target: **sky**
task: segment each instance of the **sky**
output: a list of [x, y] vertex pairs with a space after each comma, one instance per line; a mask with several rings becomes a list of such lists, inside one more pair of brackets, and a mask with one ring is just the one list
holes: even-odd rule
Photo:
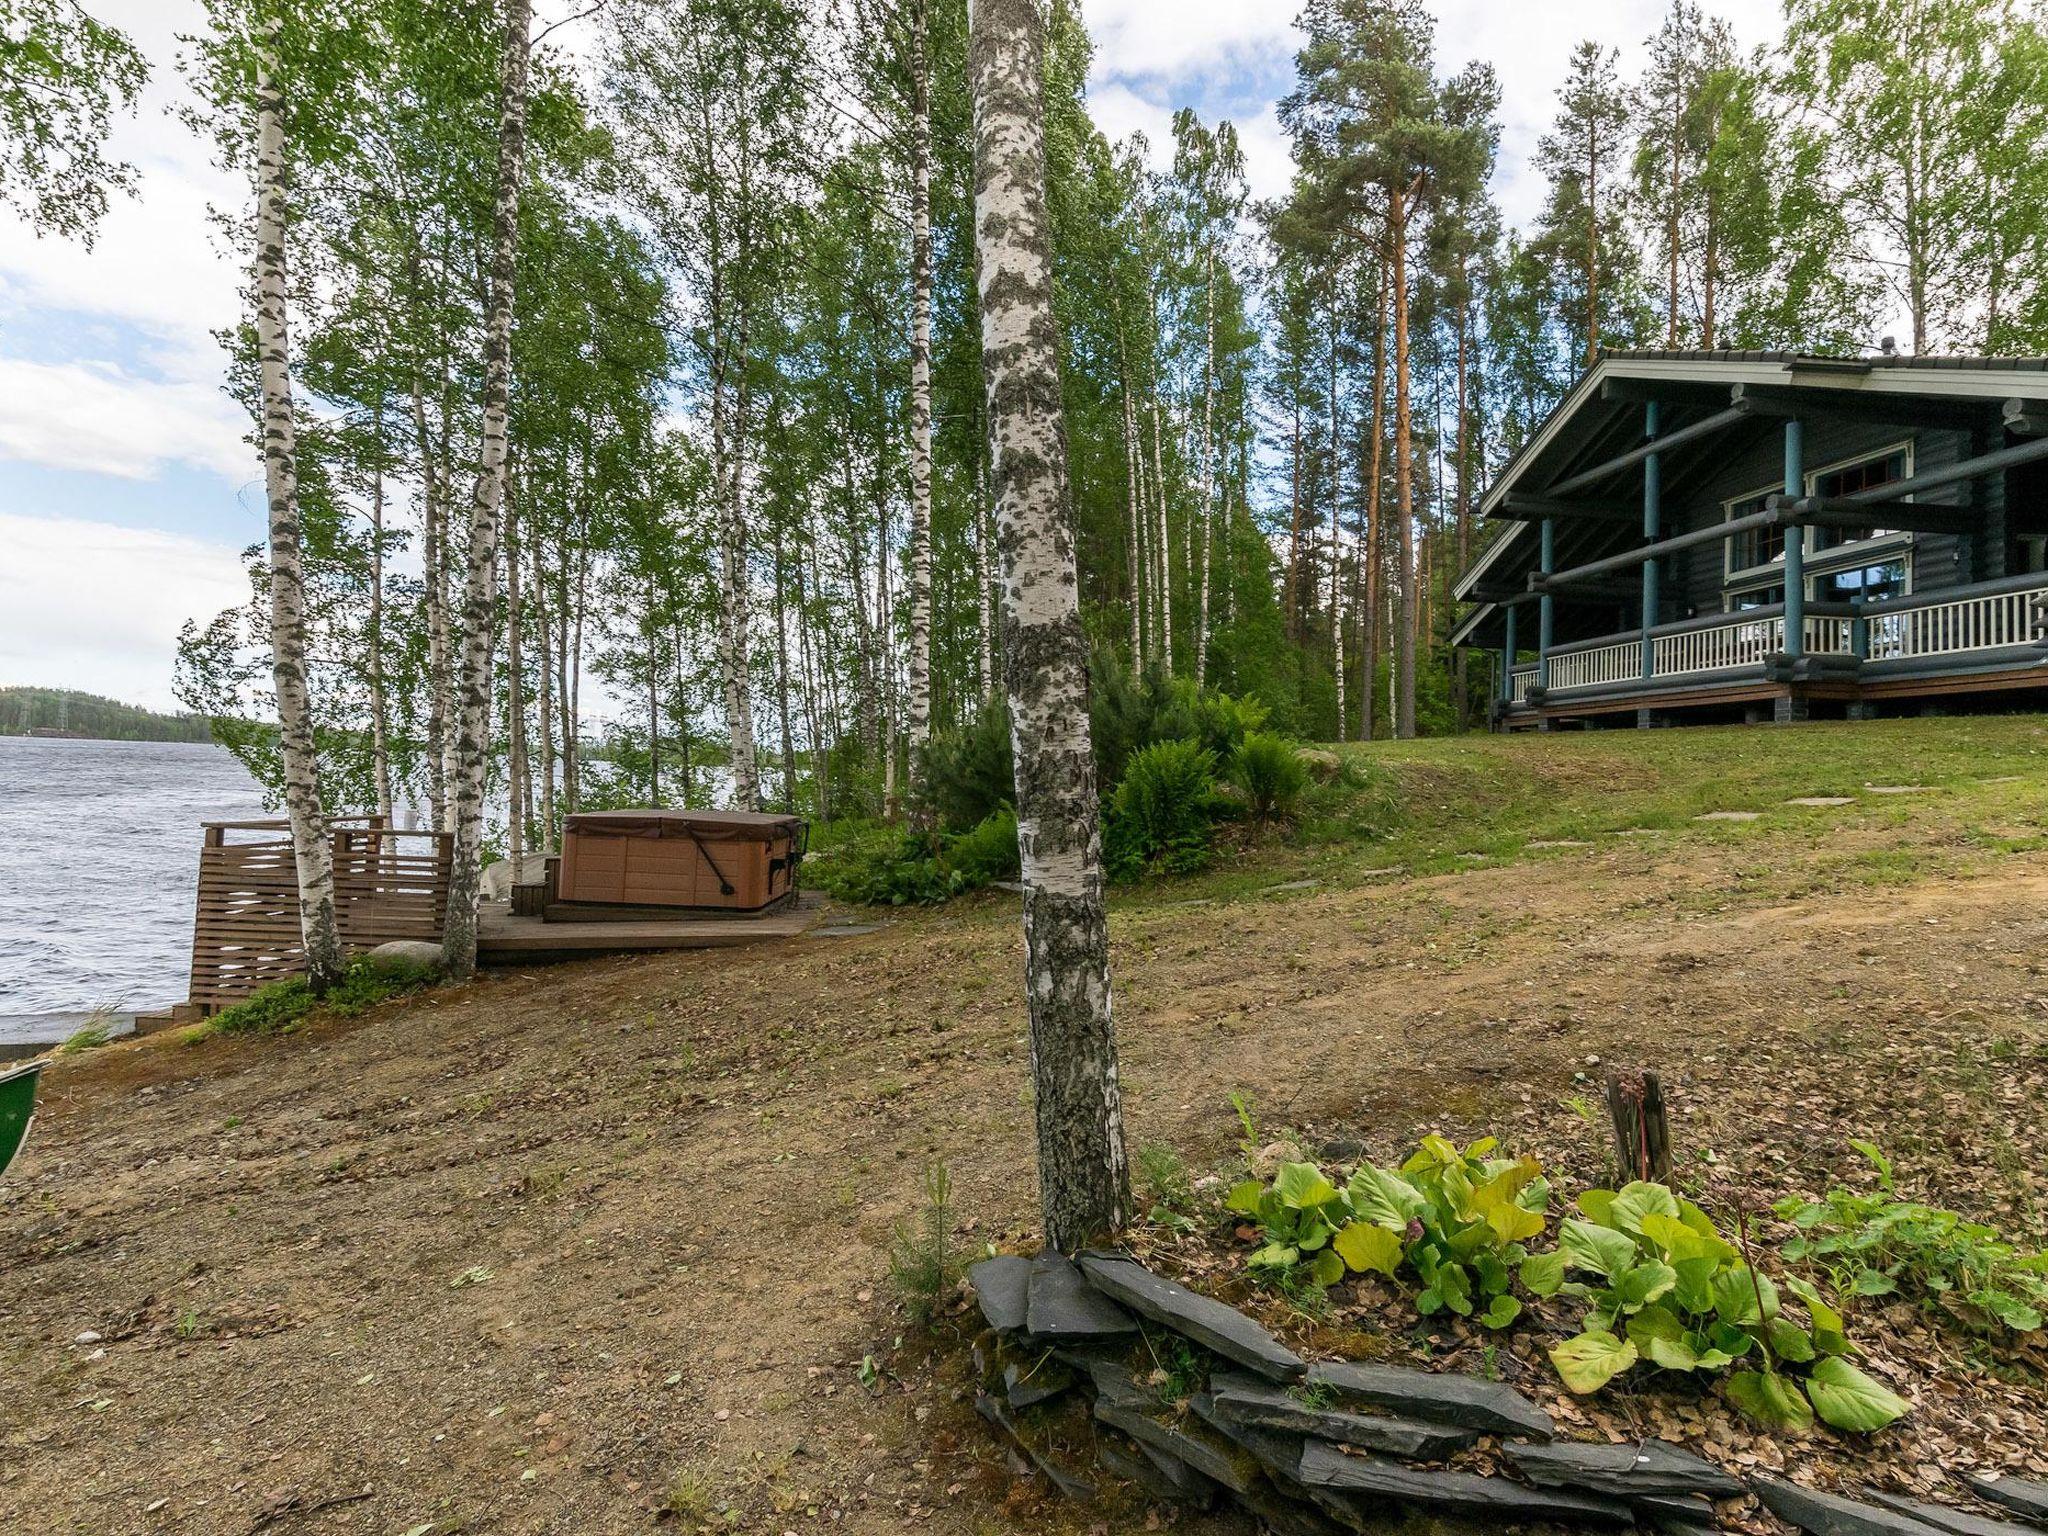
[[[176, 37], [201, 27], [199, 0], [85, 0], [90, 13], [129, 32], [153, 63], [152, 80], [136, 115], [119, 126], [113, 149], [139, 168], [139, 197], [116, 198], [92, 248], [33, 236], [16, 221], [0, 220], [0, 683], [74, 687], [161, 709], [176, 708], [171, 672], [179, 628], [188, 618], [203, 623], [248, 594], [240, 552], [265, 536], [260, 467], [242, 411], [222, 393], [223, 357], [213, 335], [238, 321], [240, 274], [217, 238], [208, 210], [243, 206], [247, 185], [213, 166], [210, 147], [169, 112], [184, 96]], [[1292, 84], [1296, 34], [1289, 0], [1083, 0], [1096, 47], [1088, 94], [1095, 119], [1113, 139], [1142, 130], [1163, 164], [1172, 112], [1183, 104], [1238, 125], [1255, 196], [1284, 193], [1291, 168], [1275, 105]], [[1476, 57], [1493, 61], [1503, 85], [1503, 140], [1494, 193], [1510, 224], [1526, 225], [1544, 193], [1532, 161], [1574, 44], [1585, 36], [1619, 47], [1625, 76], [1634, 73], [1668, 0], [1431, 0], [1445, 73]], [[1718, 0], [1743, 47], [1774, 40], [1779, 26], [1777, 0]]]

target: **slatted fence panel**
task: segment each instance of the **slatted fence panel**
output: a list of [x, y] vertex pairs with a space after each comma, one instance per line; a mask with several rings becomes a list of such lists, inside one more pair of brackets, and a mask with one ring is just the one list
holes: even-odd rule
[[[295, 862], [288, 830], [282, 823], [208, 825], [202, 842], [189, 1000], [209, 1013], [276, 981], [302, 974], [305, 968]], [[445, 921], [453, 840], [448, 834], [395, 831], [373, 827], [338, 829], [332, 834], [338, 929], [345, 951], [360, 952], [392, 940], [440, 941]], [[229, 830], [264, 833], [257, 841], [227, 842]]]

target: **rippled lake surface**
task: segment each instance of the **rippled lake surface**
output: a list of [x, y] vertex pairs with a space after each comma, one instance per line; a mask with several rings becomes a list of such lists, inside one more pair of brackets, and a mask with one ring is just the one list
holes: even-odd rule
[[0, 737], [0, 1043], [64, 1037], [88, 1011], [107, 1006], [123, 1013], [167, 1006], [186, 998], [201, 821], [265, 817], [259, 787], [227, 750], [209, 745]]

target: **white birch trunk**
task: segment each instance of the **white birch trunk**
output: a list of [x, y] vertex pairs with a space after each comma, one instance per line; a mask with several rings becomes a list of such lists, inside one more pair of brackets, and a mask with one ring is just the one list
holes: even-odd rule
[[280, 24], [272, 21], [257, 54], [258, 151], [255, 174], [257, 209], [255, 280], [266, 493], [268, 504], [272, 669], [279, 716], [284, 798], [293, 842], [302, 934], [310, 985], [319, 994], [341, 979], [345, 963], [338, 934], [332, 855], [321, 798], [310, 686], [306, 669], [307, 629], [287, 316], [284, 98], [277, 76], [275, 40]]
[[1213, 418], [1215, 387], [1215, 332], [1214, 251], [1207, 253], [1202, 470], [1202, 498], [1198, 612], [1194, 662], [1196, 687], [1201, 688], [1206, 680], [1206, 656], [1209, 639], [1210, 605], [1210, 572], [1215, 492]]
[[484, 348], [482, 435], [479, 470], [471, 502], [457, 702], [455, 805], [455, 841], [444, 941], [445, 964], [451, 975], [462, 979], [475, 972], [480, 865], [490, 730], [490, 667], [497, 589], [499, 543], [507, 476], [511, 346], [519, 203], [525, 156], [530, 0], [505, 0], [497, 174], [488, 314]]
[[975, 111], [975, 212], [984, 367], [996, 451], [998, 542], [1004, 591], [1004, 660], [1011, 713], [1024, 900], [1025, 988], [1030, 1019], [1041, 1201], [1047, 1245], [1065, 1253], [1125, 1225], [1131, 1206], [1115, 1042], [1100, 855], [1099, 812], [1088, 715], [1087, 641], [1081, 625], [1052, 283], [1042, 110], [1043, 23], [1036, 0], [976, 0], [970, 20], [970, 70]]
[[389, 746], [388, 705], [384, 671], [384, 535], [385, 515], [383, 411], [381, 401], [372, 416], [376, 458], [373, 473], [371, 504], [372, 529], [370, 610], [368, 625], [368, 682], [370, 694], [374, 780], [378, 814], [384, 827], [394, 827], [394, 806]]
[[931, 696], [930, 660], [932, 611], [932, 403], [931, 378], [932, 250], [930, 219], [930, 92], [928, 74], [926, 0], [911, 0], [913, 102], [911, 158], [912, 265], [913, 311], [910, 365], [911, 399], [910, 637], [908, 692], [908, 789], [913, 818], [921, 824], [926, 820], [925, 756], [930, 734]]

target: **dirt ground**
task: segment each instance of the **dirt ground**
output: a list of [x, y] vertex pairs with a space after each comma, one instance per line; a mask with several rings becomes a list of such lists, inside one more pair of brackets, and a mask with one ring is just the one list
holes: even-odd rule
[[[951, 1386], [918, 1370], [885, 1279], [889, 1228], [915, 1210], [926, 1165], [949, 1163], [965, 1243], [1029, 1241], [1035, 1198], [1014, 899], [989, 895], [858, 936], [510, 974], [276, 1040], [147, 1041], [58, 1062], [30, 1146], [0, 1194], [0, 1530], [29, 1532], [586, 1533], [651, 1529], [673, 1493], [683, 1529], [995, 1532], [1067, 1521], [1019, 1492]], [[1604, 1061], [1660, 1066], [1669, 1079], [1688, 1176], [1705, 1188], [1819, 1189], [1851, 1135], [1877, 1138], [1924, 1191], [2041, 1240], [2048, 1188], [2048, 853], [1971, 849], [1967, 873], [1946, 862], [1963, 836], [1939, 789], [1912, 808], [1831, 810], [1824, 837], [1721, 824], [1621, 837], [1423, 878], [1391, 876], [1183, 905], [1158, 894], [1114, 913], [1113, 957], [1132, 1144], [1172, 1144], [1200, 1168], [1233, 1155], [1232, 1089], [1254, 1094], [1263, 1123], [1393, 1151], [1424, 1129], [1519, 1128], [1597, 1175], [1600, 1140], [1562, 1105]], [[1106, 1514], [1076, 1529], [1142, 1529], [1146, 1516]], [[2029, 788], [2022, 830], [2048, 805], [2047, 784]], [[1986, 1444], [2013, 1434], [1987, 1396]]]

